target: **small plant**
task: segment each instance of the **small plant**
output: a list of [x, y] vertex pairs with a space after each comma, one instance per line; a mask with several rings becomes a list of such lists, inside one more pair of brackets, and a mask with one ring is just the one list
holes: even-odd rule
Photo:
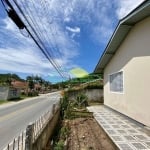
[[54, 139], [55, 143], [54, 141], [54, 145], [53, 149], [56, 150], [64, 150], [65, 144], [65, 142], [70, 132], [70, 127], [69, 129], [68, 123], [69, 122], [65, 121], [61, 124], [61, 128], [59, 128], [59, 131], [57, 133], [56, 139]]
[[74, 103], [74, 106], [79, 107], [79, 108], [88, 106], [88, 100], [87, 102], [88, 99], [86, 95], [82, 94], [81, 94], [77, 96]]
[[69, 133], [69, 128], [68, 128], [64, 126], [64, 127], [61, 128], [60, 133], [60, 139], [66, 140], [67, 137]]
[[64, 150], [64, 142], [62, 141], [58, 141], [54, 147], [54, 150]]
[[67, 94], [65, 94], [61, 100], [60, 102], [61, 104], [61, 115], [62, 119], [63, 119], [65, 115], [65, 111], [67, 110], [69, 101], [68, 98]]

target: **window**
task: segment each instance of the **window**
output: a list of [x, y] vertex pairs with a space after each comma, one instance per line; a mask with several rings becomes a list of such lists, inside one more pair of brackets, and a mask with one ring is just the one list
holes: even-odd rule
[[111, 92], [118, 92], [122, 93], [123, 91], [123, 72], [121, 72], [123, 71], [119, 72], [109, 75], [110, 89]]

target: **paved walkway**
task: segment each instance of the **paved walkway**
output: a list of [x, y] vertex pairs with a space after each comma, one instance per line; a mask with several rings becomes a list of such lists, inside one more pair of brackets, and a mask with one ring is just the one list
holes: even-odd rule
[[100, 106], [92, 106], [88, 107], [89, 112], [93, 112], [94, 116], [97, 121], [107, 134], [112, 140], [120, 150], [150, 150], [150, 136], [145, 132], [144, 127], [144, 126], [123, 115], [103, 105], [98, 105]]

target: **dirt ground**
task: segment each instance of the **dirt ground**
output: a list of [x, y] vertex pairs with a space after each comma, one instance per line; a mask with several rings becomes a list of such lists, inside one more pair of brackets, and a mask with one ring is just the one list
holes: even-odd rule
[[114, 150], [116, 149], [112, 142], [111, 141], [107, 136], [100, 126], [98, 124], [94, 119], [95, 118], [76, 118], [78, 119], [70, 120], [69, 122], [70, 132], [68, 140], [68, 150]]

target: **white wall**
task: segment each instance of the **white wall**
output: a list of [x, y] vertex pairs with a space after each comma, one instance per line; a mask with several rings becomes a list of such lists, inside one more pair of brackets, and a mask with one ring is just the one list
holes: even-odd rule
[[0, 100], [6, 100], [15, 98], [19, 98], [20, 96], [20, 90], [18, 89], [7, 87], [0, 87]]
[[0, 100], [7, 100], [9, 89], [9, 87], [0, 87]]
[[[148, 17], [148, 18], [135, 25], [119, 48], [114, 56], [106, 67], [104, 73], [104, 104], [109, 106], [114, 109], [140, 122], [148, 126], [150, 126], [150, 17]], [[115, 72], [121, 71], [122, 70], [124, 74], [124, 90], [123, 94], [112, 93], [109, 89], [108, 74], [111, 74]]]

